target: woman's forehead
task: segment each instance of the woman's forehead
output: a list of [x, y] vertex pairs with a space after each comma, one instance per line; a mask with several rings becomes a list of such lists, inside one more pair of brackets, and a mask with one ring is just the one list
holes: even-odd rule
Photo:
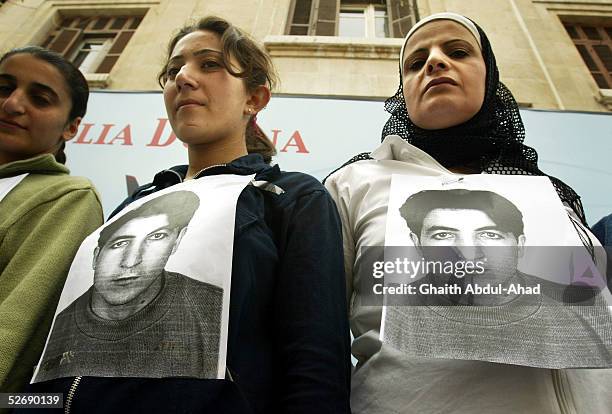
[[406, 44], [404, 56], [417, 50], [422, 49], [429, 49], [431, 46], [443, 44], [449, 41], [456, 40], [462, 40], [469, 43], [478, 50], [480, 49], [478, 42], [470, 31], [460, 23], [450, 20], [434, 20], [424, 25], [415, 32], [408, 40]]
[[172, 52], [171, 58], [180, 56], [200, 50], [208, 49], [221, 52], [222, 48], [220, 37], [215, 33], [205, 30], [197, 30], [186, 35], [177, 42]]
[[16, 79], [19, 83], [41, 85], [50, 89], [62, 100], [70, 99], [70, 93], [66, 81], [58, 69], [52, 64], [29, 53], [17, 53], [5, 59], [0, 65], [0, 74], [4, 74]]
[[[196, 57], [201, 56], [214, 55], [219, 56], [223, 54], [223, 45], [220, 37], [217, 33], [207, 30], [197, 30], [186, 35], [177, 42], [173, 50], [168, 63], [185, 61], [188, 58], [192, 56]], [[230, 52], [229, 56], [230, 60], [227, 64], [239, 70], [243, 69], [234, 54]]]

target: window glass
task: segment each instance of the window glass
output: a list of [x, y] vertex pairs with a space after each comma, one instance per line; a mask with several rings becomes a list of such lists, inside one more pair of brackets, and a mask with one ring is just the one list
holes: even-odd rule
[[356, 37], [365, 37], [366, 33], [365, 18], [364, 10], [341, 10], [339, 14], [338, 33], [339, 36]]
[[73, 62], [83, 73], [95, 72], [95, 71], [103, 58], [110, 47], [111, 39], [90, 39], [92, 40], [87, 40], [82, 43]]
[[375, 10], [375, 37], [389, 37], [389, 31], [387, 14], [385, 10]]

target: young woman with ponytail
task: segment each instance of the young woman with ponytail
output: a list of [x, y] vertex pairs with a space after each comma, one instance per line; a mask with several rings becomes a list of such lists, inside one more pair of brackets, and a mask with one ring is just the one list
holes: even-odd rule
[[[346, 313], [340, 220], [331, 197], [317, 180], [304, 174], [285, 172], [270, 164], [275, 149], [257, 124], [256, 115], [268, 103], [275, 78], [269, 55], [242, 31], [221, 18], [207, 17], [180, 30], [170, 41], [165, 65], [159, 76], [169, 120], [176, 135], [187, 146], [188, 164], [173, 167], [157, 173], [152, 182], [141, 187], [118, 208], [113, 215], [134, 201], [187, 180], [202, 179], [225, 175], [255, 175], [238, 197], [235, 212], [226, 371], [223, 379], [193, 378], [187, 374], [164, 378], [92, 377], [61, 378], [36, 384], [35, 390], [71, 393], [71, 412], [168, 412], [349, 414], [350, 361], [348, 323]], [[201, 255], [214, 266], [216, 261], [202, 249]], [[201, 203], [218, 203], [214, 195]], [[178, 204], [168, 207], [174, 211], [185, 207]], [[210, 238], [226, 243], [215, 233]]]

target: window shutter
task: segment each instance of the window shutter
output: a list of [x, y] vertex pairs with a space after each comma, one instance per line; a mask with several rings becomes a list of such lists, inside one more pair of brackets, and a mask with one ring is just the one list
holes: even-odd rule
[[410, 29], [418, 20], [416, 5], [414, 4], [414, 0], [387, 0], [387, 4], [391, 30], [393, 37], [402, 38], [407, 35]]
[[131, 38], [134, 32], [130, 31], [124, 31], [119, 34], [115, 39], [112, 47], [109, 52], [111, 54], [121, 54], [127, 44]]
[[290, 21], [289, 30], [288, 34], [293, 35], [309, 35], [311, 13], [313, 4], [313, 0], [294, 0], [294, 5], [292, 14], [290, 17]]
[[72, 49], [75, 45], [80, 39], [82, 33], [82, 29], [72, 28], [62, 28], [55, 38], [50, 43], [48, 47], [51, 50], [61, 54], [66, 57], [70, 53]]
[[316, 16], [315, 34], [323, 36], [335, 36], [339, 9], [339, 0], [319, 0]]
[[612, 27], [603, 25], [599, 26], [590, 24], [583, 24], [579, 23], [565, 22], [564, 25], [582, 58], [600, 89], [608, 89], [612, 87]]
[[120, 57], [117, 55], [107, 55], [103, 60], [102, 62], [95, 72], [96, 73], [110, 73], [111, 70], [118, 59]]

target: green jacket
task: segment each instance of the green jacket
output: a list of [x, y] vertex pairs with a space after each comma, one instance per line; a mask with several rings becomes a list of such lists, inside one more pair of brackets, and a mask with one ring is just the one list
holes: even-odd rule
[[91, 182], [85, 178], [69, 176], [69, 169], [56, 162], [52, 155], [47, 154], [24, 160], [13, 162], [0, 166], [0, 179], [23, 174], [30, 173], [0, 201], [0, 392], [19, 391], [29, 382], [44, 346], [64, 282], [73, 259], [83, 239], [103, 223], [103, 215], [99, 197]]

